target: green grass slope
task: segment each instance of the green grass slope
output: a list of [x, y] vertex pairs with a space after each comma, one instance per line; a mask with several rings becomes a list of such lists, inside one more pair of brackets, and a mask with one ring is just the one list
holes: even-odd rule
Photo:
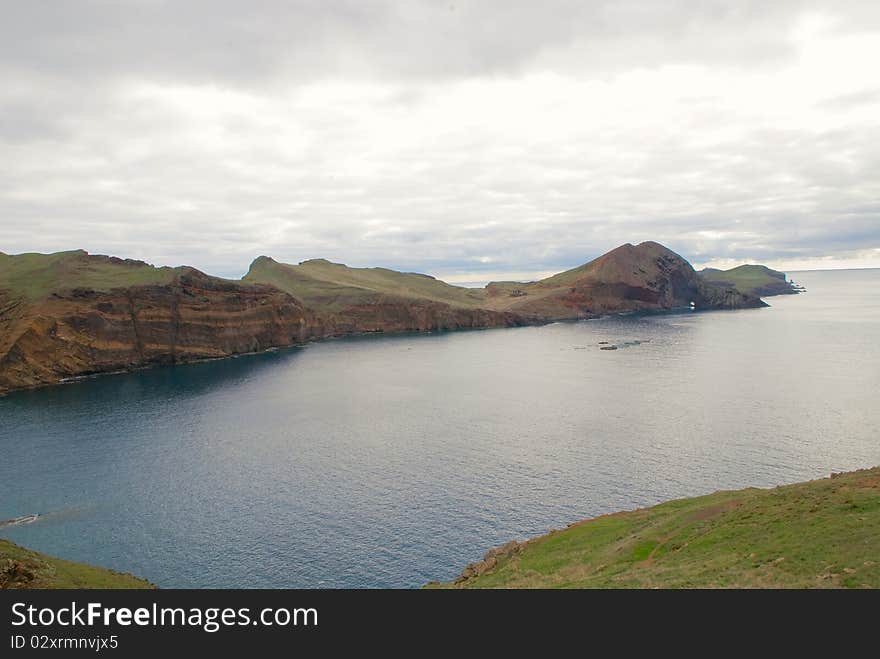
[[14, 255], [0, 254], [0, 289], [31, 302], [44, 298], [54, 291], [81, 288], [106, 291], [121, 287], [151, 284], [166, 284], [171, 282], [179, 268], [155, 267], [143, 262], [104, 256], [93, 256], [82, 250], [48, 254], [29, 253]]
[[484, 560], [467, 567], [459, 580], [445, 586], [470, 588], [880, 588], [880, 467], [814, 481], [769, 489], [745, 489], [668, 502], [650, 508], [602, 516], [523, 543], [511, 543], [488, 553]]
[[330, 311], [340, 311], [350, 306], [371, 303], [379, 297], [385, 296], [399, 299], [422, 300], [445, 303], [454, 307], [479, 308], [486, 297], [483, 289], [470, 289], [451, 285], [427, 275], [401, 272], [383, 268], [355, 268], [321, 259], [305, 261], [297, 265], [280, 263], [264, 255], [254, 261], [243, 280], [255, 283], [272, 284], [299, 299], [309, 306]]
[[0, 589], [21, 588], [28, 589], [148, 589], [156, 587], [147, 581], [128, 574], [120, 573], [111, 570], [54, 558], [19, 546], [9, 541], [0, 539]]
[[700, 272], [703, 279], [711, 283], [732, 285], [742, 292], [758, 295], [770, 295], [792, 293], [797, 291], [786, 281], [785, 274], [762, 265], [745, 264], [725, 271], [711, 268], [706, 268]]

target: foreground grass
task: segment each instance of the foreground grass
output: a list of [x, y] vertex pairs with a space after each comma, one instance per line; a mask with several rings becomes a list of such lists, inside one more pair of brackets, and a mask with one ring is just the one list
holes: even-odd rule
[[148, 582], [128, 574], [59, 559], [26, 549], [6, 540], [0, 539], [0, 588], [57, 589], [83, 588], [94, 589], [146, 589], [156, 587]]
[[471, 576], [443, 586], [470, 588], [864, 588], [880, 588], [880, 467], [767, 490], [753, 488], [669, 502], [650, 508], [598, 517], [523, 543], [513, 543], [464, 570]]

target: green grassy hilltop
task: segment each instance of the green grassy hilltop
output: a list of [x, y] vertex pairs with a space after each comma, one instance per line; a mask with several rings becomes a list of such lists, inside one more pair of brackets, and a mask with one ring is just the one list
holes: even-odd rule
[[488, 552], [484, 560], [467, 567], [459, 579], [445, 587], [484, 588], [880, 588], [880, 467], [834, 476], [830, 478], [769, 489], [751, 488], [668, 502], [647, 509], [604, 515], [523, 543], [512, 543]]
[[155, 267], [144, 262], [104, 256], [91, 256], [81, 249], [50, 254], [33, 253], [14, 255], [0, 254], [0, 289], [5, 289], [30, 301], [38, 300], [55, 291], [79, 288], [106, 291], [121, 287], [151, 284], [168, 284], [174, 279], [174, 274], [186, 268]]
[[59, 559], [26, 549], [6, 540], [0, 539], [0, 589], [24, 588], [29, 589], [148, 589], [156, 587], [145, 580], [126, 574], [107, 569]]
[[266, 256], [256, 258], [243, 281], [271, 284], [295, 296], [308, 306], [333, 312], [339, 312], [353, 305], [374, 303], [379, 298], [395, 298], [403, 300], [423, 300], [442, 303], [461, 308], [476, 308], [482, 304], [484, 296], [482, 289], [471, 289], [452, 285], [425, 274], [400, 272], [384, 268], [355, 268], [321, 259], [312, 259], [296, 265], [280, 263]]
[[762, 265], [745, 264], [725, 271], [711, 268], [704, 268], [700, 273], [705, 281], [718, 285], [728, 285], [733, 286], [742, 292], [762, 296], [768, 296], [784, 294], [792, 294], [798, 292], [786, 278], [785, 273], [774, 270]]

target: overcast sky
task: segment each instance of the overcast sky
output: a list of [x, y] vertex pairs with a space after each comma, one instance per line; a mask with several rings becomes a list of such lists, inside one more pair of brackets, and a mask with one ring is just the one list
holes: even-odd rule
[[459, 1], [123, 0], [87, 1], [0, 0], [0, 251], [10, 253], [81, 248], [169, 265], [190, 264], [217, 275], [241, 276], [254, 256], [266, 254], [288, 263], [313, 258], [422, 271], [460, 282], [536, 277], [585, 262], [617, 244], [651, 239], [663, 242], [699, 266], [759, 262], [786, 269], [880, 265], [880, 6], [879, 2], [718, 1]]

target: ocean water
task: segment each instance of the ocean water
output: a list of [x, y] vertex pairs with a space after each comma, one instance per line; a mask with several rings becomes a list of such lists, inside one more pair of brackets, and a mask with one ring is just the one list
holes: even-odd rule
[[[0, 528], [0, 536], [58, 556], [132, 572], [165, 587], [416, 587], [430, 580], [448, 580], [493, 545], [546, 532], [582, 518], [726, 488], [775, 485], [880, 464], [880, 270], [794, 273], [807, 294], [769, 298], [768, 309], [619, 317], [527, 328], [335, 340], [268, 354], [98, 378], [71, 385], [12, 394], [0, 400], [0, 519], [39, 512], [44, 515], [33, 524]], [[621, 346], [612, 352], [599, 350], [601, 340]]]

